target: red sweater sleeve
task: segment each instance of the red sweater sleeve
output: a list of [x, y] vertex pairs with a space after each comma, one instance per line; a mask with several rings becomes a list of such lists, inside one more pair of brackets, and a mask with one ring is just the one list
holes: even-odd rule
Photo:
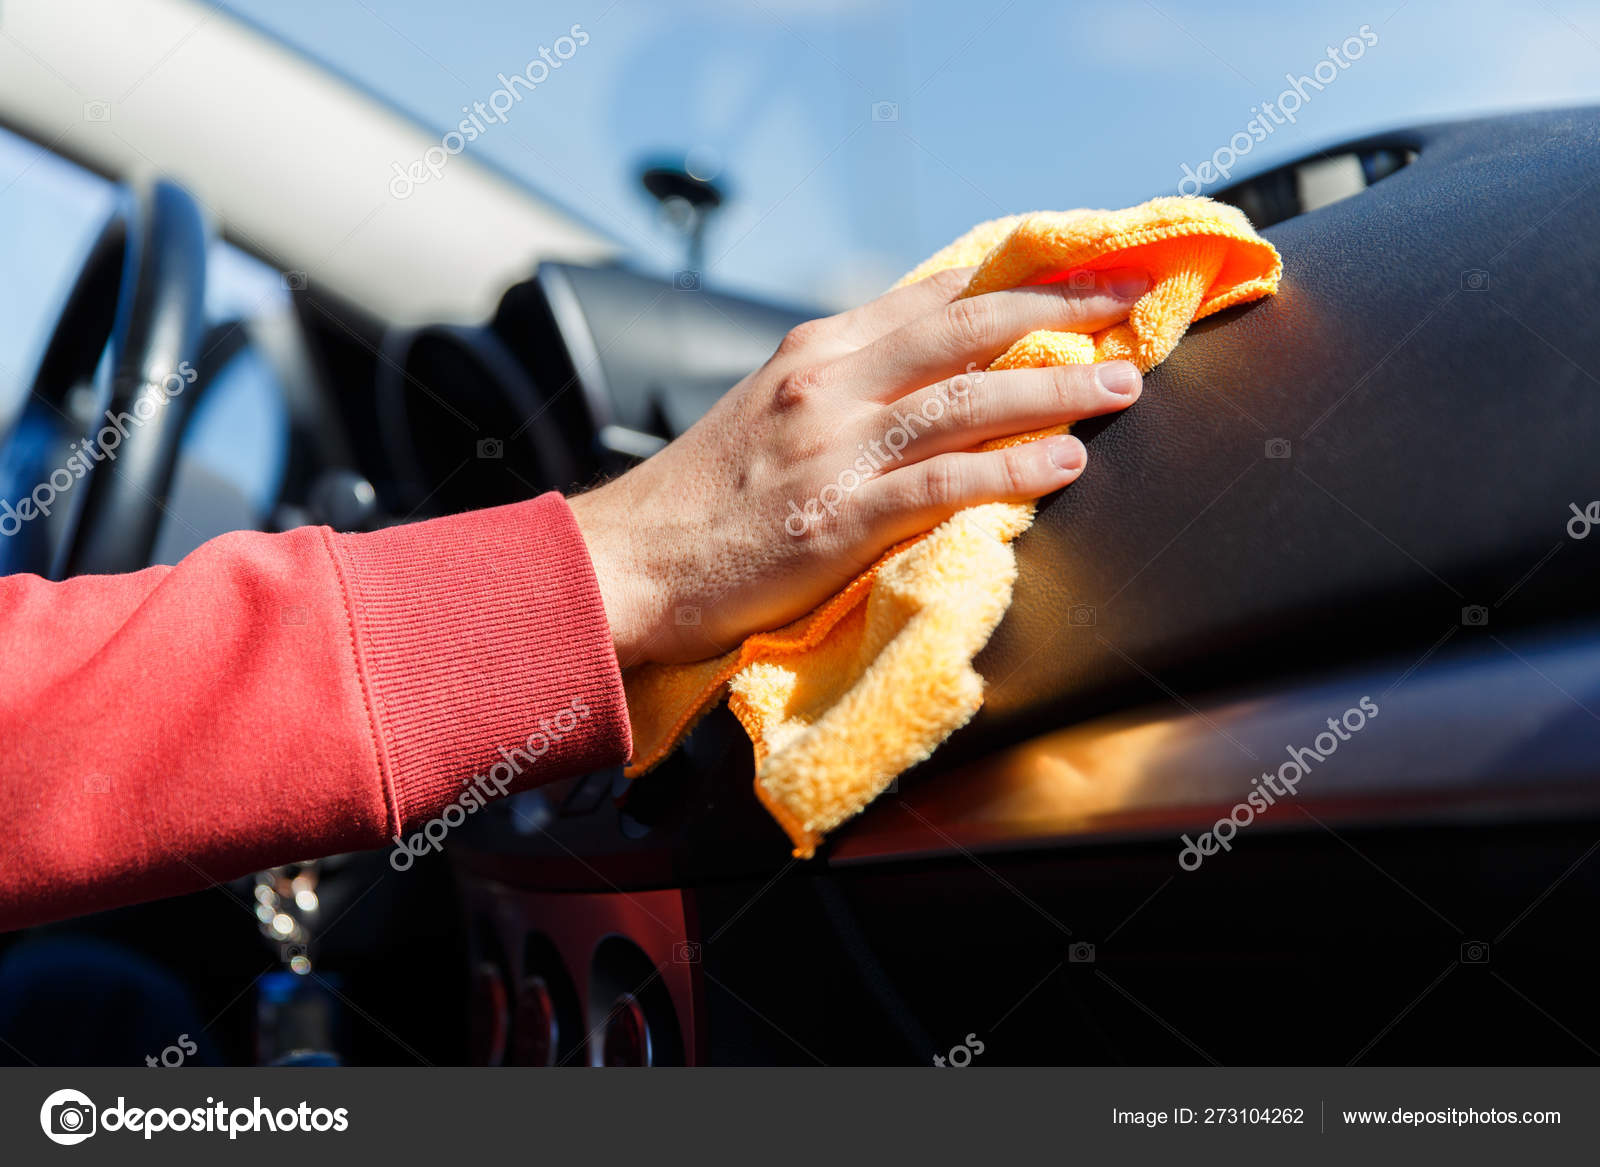
[[278, 535], [241, 532], [213, 539], [175, 566], [53, 583], [28, 574], [0, 578], [0, 912], [0, 930], [186, 891], [272, 865], [380, 845], [457, 804], [474, 813], [483, 798], [626, 760], [632, 746], [622, 685], [601, 598], [582, 537], [563, 498], [549, 494], [527, 502], [354, 536], [312, 527]]

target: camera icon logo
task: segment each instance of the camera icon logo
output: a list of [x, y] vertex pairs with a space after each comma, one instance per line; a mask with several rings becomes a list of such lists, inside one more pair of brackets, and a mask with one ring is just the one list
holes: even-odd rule
[[40, 1120], [43, 1131], [51, 1141], [61, 1145], [77, 1145], [97, 1133], [97, 1107], [85, 1094], [73, 1089], [61, 1089], [48, 1096], [41, 1107]]
[[874, 122], [895, 122], [899, 120], [899, 107], [897, 103], [886, 101], [874, 102], [871, 108], [871, 117]]
[[1068, 287], [1073, 290], [1082, 291], [1093, 290], [1095, 283], [1094, 273], [1084, 270], [1080, 270], [1072, 273], [1068, 276], [1066, 282]]
[[685, 964], [700, 964], [702, 947], [699, 942], [687, 941], [679, 941], [674, 944], [673, 958], [676, 963]]
[[676, 609], [675, 616], [675, 623], [680, 626], [698, 626], [701, 622], [701, 611], [699, 607], [693, 606], [683, 606]]
[[1462, 608], [1461, 619], [1462, 625], [1469, 627], [1483, 627], [1488, 625], [1489, 619], [1489, 610], [1484, 605], [1470, 605]]
[[1490, 272], [1480, 269], [1469, 269], [1462, 272], [1461, 277], [1461, 291], [1479, 292], [1488, 290], [1490, 282]]
[[1462, 964], [1488, 964], [1490, 957], [1490, 946], [1487, 942], [1475, 941], [1463, 942], [1460, 951], [1460, 959]]
[[1097, 624], [1097, 610], [1093, 605], [1073, 605], [1068, 612], [1068, 621], [1071, 626], [1078, 627], [1089, 627]]
[[1291, 457], [1292, 449], [1291, 443], [1288, 439], [1277, 438], [1267, 440], [1265, 444], [1265, 457], [1273, 460], [1286, 460]]
[[481, 460], [498, 460], [503, 458], [504, 452], [504, 444], [502, 440], [497, 438], [486, 438], [478, 441], [476, 445], [476, 455]]
[[1089, 942], [1076, 942], [1070, 946], [1068, 953], [1068, 959], [1070, 963], [1094, 963], [1096, 958], [1096, 948], [1094, 944]]
[[291, 292], [302, 292], [306, 290], [308, 285], [307, 274], [303, 271], [284, 271], [282, 275], [282, 285], [285, 290]]
[[88, 794], [109, 794], [111, 787], [111, 781], [109, 777], [103, 774], [93, 773], [85, 776], [84, 781], [84, 792]]
[[675, 271], [673, 278], [673, 286], [676, 291], [699, 291], [702, 286], [702, 277], [699, 271], [688, 269]]
[[102, 123], [111, 121], [111, 106], [109, 102], [98, 100], [92, 100], [84, 103], [83, 110], [84, 121]]

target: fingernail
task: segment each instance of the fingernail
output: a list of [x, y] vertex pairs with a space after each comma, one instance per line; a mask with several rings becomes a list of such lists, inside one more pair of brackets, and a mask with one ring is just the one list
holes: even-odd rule
[[1136, 392], [1141, 386], [1142, 378], [1136, 366], [1126, 361], [1112, 361], [1097, 366], [1096, 373], [1097, 379], [1102, 388], [1116, 395], [1129, 396]]
[[1150, 286], [1149, 276], [1143, 271], [1135, 269], [1121, 269], [1102, 273], [1102, 285], [1113, 295], [1121, 299], [1133, 299], [1143, 294]]
[[1086, 459], [1086, 450], [1079, 440], [1070, 436], [1063, 436], [1052, 439], [1049, 444], [1048, 455], [1052, 464], [1060, 470], [1074, 470], [1082, 467]]

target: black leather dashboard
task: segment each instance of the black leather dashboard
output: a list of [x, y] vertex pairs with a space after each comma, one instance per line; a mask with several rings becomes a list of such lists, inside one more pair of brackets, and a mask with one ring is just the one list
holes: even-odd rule
[[1018, 543], [1021, 575], [1013, 608], [978, 662], [991, 691], [967, 745], [1013, 736], [1004, 722], [1060, 718], [1111, 701], [1128, 685], [1200, 686], [1317, 666], [1365, 653], [1422, 652], [1453, 628], [1477, 632], [1592, 610], [1597, 542], [1568, 537], [1569, 506], [1600, 498], [1600, 330], [1595, 319], [1600, 293], [1600, 111], [1586, 110], [1472, 121], [1386, 136], [1365, 144], [1403, 145], [1418, 152], [1414, 163], [1354, 197], [1266, 229], [1286, 262], [1280, 295], [1202, 322], [1151, 376], [1138, 406], [1092, 429], [1090, 468], [1080, 482], [1042, 506], [1035, 528]]

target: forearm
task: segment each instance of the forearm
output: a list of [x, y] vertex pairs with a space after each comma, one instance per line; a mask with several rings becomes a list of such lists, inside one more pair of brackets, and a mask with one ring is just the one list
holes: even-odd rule
[[580, 535], [563, 500], [549, 494], [529, 502], [360, 536], [307, 528], [281, 535], [238, 533], [209, 542], [175, 567], [50, 583], [31, 576], [0, 577], [0, 802], [12, 819], [0, 842], [0, 929], [188, 890], [291, 859], [383, 845], [474, 790], [505, 793], [626, 758], [630, 747], [625, 706], [604, 609]]

